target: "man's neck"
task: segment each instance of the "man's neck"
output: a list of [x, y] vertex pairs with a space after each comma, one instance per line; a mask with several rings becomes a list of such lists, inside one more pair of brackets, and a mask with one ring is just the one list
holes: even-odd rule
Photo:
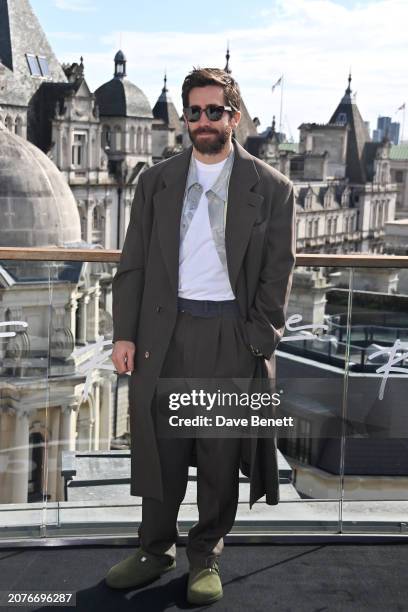
[[230, 139], [219, 153], [215, 154], [203, 154], [196, 150], [193, 144], [193, 153], [195, 158], [199, 161], [206, 164], [213, 164], [218, 163], [222, 161], [228, 157], [232, 150], [233, 145]]

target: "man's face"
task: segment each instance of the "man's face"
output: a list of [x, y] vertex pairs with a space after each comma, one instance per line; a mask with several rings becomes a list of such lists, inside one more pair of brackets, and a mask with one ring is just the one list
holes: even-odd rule
[[[190, 138], [196, 150], [203, 154], [216, 154], [220, 152], [231, 138], [233, 129], [235, 129], [238, 124], [241, 112], [237, 111], [232, 115], [228, 112], [224, 112], [220, 120], [211, 122], [203, 111], [199, 121], [195, 122], [189, 122], [185, 119]], [[191, 90], [189, 94], [189, 106], [198, 106], [204, 109], [209, 105], [229, 106], [225, 103], [224, 94], [222, 87], [214, 85], [209, 85], [202, 87], [196, 87]]]

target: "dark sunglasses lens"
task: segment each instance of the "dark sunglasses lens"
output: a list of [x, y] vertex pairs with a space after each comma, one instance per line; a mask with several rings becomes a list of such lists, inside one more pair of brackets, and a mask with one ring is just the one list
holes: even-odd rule
[[186, 114], [188, 121], [195, 122], [199, 120], [201, 115], [201, 110], [199, 106], [194, 106], [190, 107], [187, 107], [186, 112]]
[[217, 121], [221, 119], [224, 109], [222, 106], [215, 106], [211, 105], [207, 107], [207, 115], [209, 119], [213, 121]]

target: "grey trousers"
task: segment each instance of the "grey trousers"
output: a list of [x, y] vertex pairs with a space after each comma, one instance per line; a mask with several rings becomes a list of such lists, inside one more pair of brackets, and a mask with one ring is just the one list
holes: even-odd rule
[[[189, 438], [166, 438], [157, 436], [157, 440], [162, 472], [164, 495], [163, 502], [144, 497], [142, 501], [142, 521], [139, 528], [140, 546], [148, 553], [159, 556], [165, 554], [175, 559], [178, 534], [177, 518], [180, 506], [185, 496], [188, 479], [188, 470], [193, 450], [195, 451], [197, 464], [197, 502], [199, 519], [189, 531], [186, 552], [190, 565], [207, 567], [221, 554], [224, 545], [223, 538], [233, 527], [238, 504], [239, 482], [240, 438], [207, 438], [198, 436]], [[177, 321], [161, 373], [161, 378], [228, 378], [232, 377], [251, 378], [257, 361], [246, 344], [243, 322], [238, 315], [222, 314], [209, 318], [193, 315], [188, 312], [178, 312]], [[157, 431], [157, 401], [152, 402], [152, 412]]]

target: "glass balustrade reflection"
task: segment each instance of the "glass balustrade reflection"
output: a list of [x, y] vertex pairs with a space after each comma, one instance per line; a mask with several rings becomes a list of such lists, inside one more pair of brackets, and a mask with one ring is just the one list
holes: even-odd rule
[[[350, 358], [348, 384], [347, 418], [354, 426], [346, 438], [344, 452], [344, 480], [343, 527], [344, 531], [405, 532], [408, 527], [408, 403], [408, 269], [378, 268], [360, 268], [353, 271], [353, 283], [350, 331]], [[338, 334], [344, 333], [344, 316], [341, 312], [338, 324]]]
[[[52, 345], [56, 343], [63, 315], [69, 338], [66, 354], [54, 368], [51, 364], [50, 386], [58, 386], [65, 401], [52, 407], [59, 415], [57, 462], [54, 469], [48, 469], [49, 484], [60, 482], [47, 506], [47, 535], [77, 533], [81, 523], [81, 533], [96, 533], [105, 529], [112, 533], [134, 533], [141, 518], [141, 498], [130, 496], [129, 375], [116, 376], [110, 356], [112, 348], [111, 281], [106, 264], [85, 263], [80, 272], [80, 264], [67, 262], [65, 276], [76, 282], [75, 290], [56, 298], [61, 287], [60, 280], [49, 283], [52, 299], [50, 340]], [[293, 427], [271, 432], [277, 436], [280, 483], [280, 504], [268, 506], [263, 498], [249, 510], [249, 481], [241, 474], [240, 502], [234, 529], [240, 533], [262, 521], [266, 529], [282, 531], [338, 531], [340, 490], [340, 457], [332, 452], [334, 447], [328, 440], [338, 441], [341, 434], [339, 422], [343, 403], [345, 339], [339, 340], [332, 333], [332, 316], [336, 309], [326, 297], [337, 271], [323, 268], [298, 268], [295, 274], [287, 318], [285, 335], [276, 352], [276, 381], [282, 394], [281, 415], [293, 417]], [[179, 513], [179, 527], [182, 534], [197, 520], [196, 491], [196, 469], [191, 466], [188, 488]], [[54, 418], [50, 410], [49, 427]]]
[[281, 472], [281, 503], [275, 507], [264, 506], [264, 511], [273, 521], [274, 529], [289, 531], [320, 531], [337, 532], [339, 527], [341, 492], [341, 463], [339, 450], [343, 433], [342, 419], [348, 347], [346, 334], [339, 336], [336, 330], [336, 323], [340, 306], [345, 300], [342, 292], [340, 303], [335, 290], [340, 284], [346, 297], [348, 290], [348, 271], [325, 267], [305, 267], [297, 266], [295, 270], [286, 323], [285, 333], [276, 352], [276, 384], [281, 396], [280, 415], [294, 417], [292, 426], [277, 431], [280, 460], [285, 463], [286, 470]]
[[[56, 454], [47, 452], [47, 444], [55, 433], [49, 429], [49, 408], [52, 401], [49, 384], [50, 368], [50, 349], [49, 336], [50, 318], [49, 299], [50, 266], [46, 262], [8, 261], [1, 260], [0, 267], [2, 282], [0, 288], [0, 528], [0, 538], [5, 539], [16, 537], [40, 537], [44, 521], [44, 507], [51, 494], [46, 470], [57, 460]], [[55, 354], [57, 347], [51, 347], [51, 356]]]
[[137, 499], [129, 495], [130, 462], [129, 458], [128, 387], [129, 375], [116, 376], [112, 359], [112, 280], [116, 267], [111, 262], [59, 262], [61, 272], [57, 278], [51, 279], [49, 289], [51, 298], [50, 345], [55, 348], [54, 357], [51, 361], [49, 383], [54, 397], [48, 417], [48, 426], [54, 433], [53, 440], [56, 460], [48, 470], [48, 483], [51, 494], [47, 507], [46, 534], [71, 535], [103, 531], [110, 522], [116, 523], [121, 530], [126, 523], [134, 521], [135, 512], [132, 506], [137, 505]]
[[[407, 484], [405, 410], [408, 327], [406, 318], [408, 293], [400, 279], [398, 287], [385, 283], [385, 270], [296, 266], [283, 338], [267, 368], [281, 399], [275, 416], [286, 419], [286, 426], [275, 426], [268, 435], [275, 436], [279, 467], [280, 503], [270, 507], [263, 498], [249, 510], [249, 481], [241, 474], [239, 506], [233, 533], [334, 533], [361, 528], [403, 530], [408, 501]], [[136, 535], [141, 515], [141, 499], [130, 494], [129, 374], [116, 375], [112, 361], [112, 280], [117, 264], [98, 262], [38, 262], [1, 261], [5, 282], [1, 291], [1, 351], [0, 510], [2, 537], [26, 537], [100, 535]], [[184, 535], [198, 517], [196, 502], [196, 469], [192, 466], [186, 494], [179, 513], [179, 532]], [[377, 284], [370, 290], [367, 279]], [[404, 281], [405, 270], [397, 272]]]

